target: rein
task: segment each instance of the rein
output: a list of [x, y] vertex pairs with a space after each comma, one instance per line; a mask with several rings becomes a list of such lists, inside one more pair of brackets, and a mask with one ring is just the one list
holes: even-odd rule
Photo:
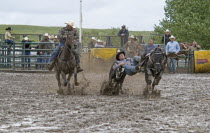
[[[74, 56], [73, 58], [67, 61], [63, 61], [59, 58], [58, 58], [60, 62], [66, 64], [73, 61], [75, 58]], [[72, 50], [67, 46], [67, 42], [65, 42], [64, 48], [63, 51], [66, 47], [67, 49], [71, 54]], [[72, 43], [73, 43], [72, 39], [71, 42]]]

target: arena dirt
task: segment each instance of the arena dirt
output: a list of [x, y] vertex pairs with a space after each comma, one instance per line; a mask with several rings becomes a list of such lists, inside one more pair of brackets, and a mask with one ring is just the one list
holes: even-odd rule
[[144, 77], [142, 74], [138, 74], [132, 77], [126, 77], [123, 87], [125, 94], [117, 96], [103, 96], [99, 95], [100, 88], [102, 81], [108, 78], [108, 72], [104, 73], [100, 72], [93, 72], [89, 73], [79, 74], [80, 86], [75, 88], [76, 91], [74, 95], [58, 95], [56, 92], [58, 88], [54, 74], [22, 73], [1, 73], [0, 80], [0, 132], [71, 132], [75, 133], [82, 132], [100, 132], [104, 133], [111, 132], [118, 133], [125, 132], [129, 133], [134, 132], [150, 133], [155, 132], [162, 132], [166, 133], [170, 132], [193, 133], [205, 133], [210, 132], [210, 74], [164, 74], [163, 78], [157, 88], [157, 89], [161, 90], [161, 97], [154, 99], [144, 99], [142, 95], [143, 88], [145, 87]]

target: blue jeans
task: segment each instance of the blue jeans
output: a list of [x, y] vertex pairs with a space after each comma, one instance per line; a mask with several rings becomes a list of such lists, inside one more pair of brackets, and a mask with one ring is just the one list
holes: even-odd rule
[[141, 61], [141, 57], [139, 56], [134, 56], [133, 61], [131, 65], [125, 65], [124, 68], [125, 68], [125, 72], [126, 74], [131, 76], [136, 74], [137, 72], [135, 68], [136, 65]]
[[[31, 63], [30, 62], [31, 60], [29, 56], [29, 58], [25, 57], [21, 59], [22, 63]], [[23, 50], [22, 55], [31, 55], [31, 52], [29, 51], [24, 51]], [[30, 64], [29, 64], [22, 64], [22, 68], [24, 68], [25, 65], [27, 68], [27, 65], [28, 65], [28, 68], [30, 67]]]
[[5, 43], [13, 45], [14, 43], [14, 41], [12, 40], [5, 40]]
[[[42, 63], [46, 63], [47, 59], [45, 58], [37, 58], [37, 63]], [[38, 68], [42, 68], [40, 69], [44, 68], [45, 64], [38, 64], [37, 67]], [[39, 55], [39, 57], [46, 57], [47, 53], [43, 53], [42, 55]]]
[[[11, 47], [14, 43], [14, 41], [10, 40], [5, 40], [5, 44], [6, 42], [8, 44], [7, 48], [10, 48], [11, 48]], [[11, 54], [11, 53], [10, 49], [7, 50], [7, 55], [10, 56]], [[11, 62], [11, 57], [8, 57], [7, 59], [7, 63], [9, 63]], [[7, 64], [9, 65], [11, 64]]]
[[62, 43], [58, 43], [60, 44], [56, 47], [51, 56], [49, 59], [50, 62], [57, 56], [60, 50], [60, 48], [64, 46], [64, 44]]
[[173, 58], [168, 57], [167, 60], [167, 64], [169, 72], [174, 72], [175, 74], [176, 70], [177, 60]]
[[[60, 48], [64, 46], [64, 44], [62, 43], [58, 43], [60, 44], [56, 47], [51, 56], [49, 59], [49, 62], [53, 61], [54, 58], [59, 54]], [[74, 50], [72, 50], [73, 53], [75, 57], [76, 63], [77, 64], [81, 63], [80, 62], [80, 59], [79, 54], [75, 48]]]

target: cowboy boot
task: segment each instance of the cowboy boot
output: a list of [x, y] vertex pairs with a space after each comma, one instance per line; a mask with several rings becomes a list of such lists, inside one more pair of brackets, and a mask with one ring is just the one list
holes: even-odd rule
[[53, 71], [52, 70], [54, 67], [55, 61], [54, 60], [50, 61], [49, 65], [48, 63], [46, 67], [49, 71]]
[[77, 64], [77, 73], [84, 71], [83, 70], [80, 66], [80, 64]]

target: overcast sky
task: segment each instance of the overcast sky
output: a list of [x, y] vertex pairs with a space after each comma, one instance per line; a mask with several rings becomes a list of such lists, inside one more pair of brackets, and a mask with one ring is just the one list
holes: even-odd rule
[[[154, 24], [159, 24], [159, 21], [164, 18], [164, 12], [165, 0], [83, 0], [83, 28], [93, 28], [97, 29], [112, 28], [112, 27], [117, 28], [124, 24], [128, 27], [129, 30], [151, 31], [154, 30]], [[0, 7], [0, 24], [15, 24], [30, 25], [53, 26], [65, 26], [64, 22], [71, 20], [75, 21], [77, 26], [79, 26], [79, 10], [80, 0], [6, 0], [2, 0]]]

